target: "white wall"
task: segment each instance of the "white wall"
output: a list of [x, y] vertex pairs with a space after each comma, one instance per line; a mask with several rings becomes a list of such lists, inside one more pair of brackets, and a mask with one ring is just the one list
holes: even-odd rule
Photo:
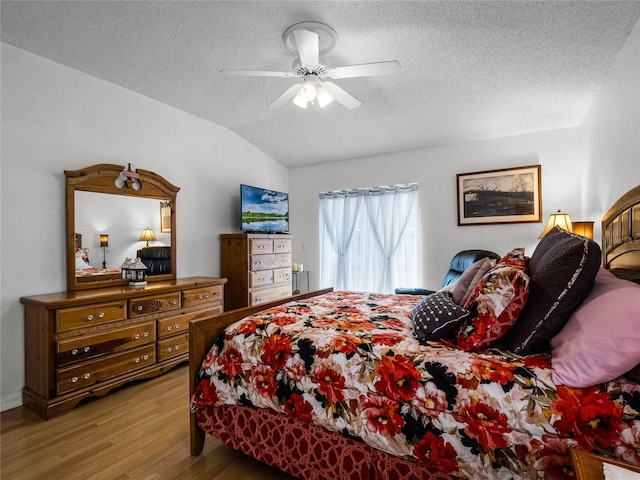
[[587, 165], [583, 172], [582, 191], [586, 213], [596, 213], [609, 207], [617, 197], [640, 183], [640, 21], [632, 31], [583, 120], [583, 125], [588, 143], [587, 150]]
[[543, 205], [544, 222], [558, 208], [569, 213], [575, 221], [595, 221], [594, 238], [600, 239], [600, 219], [610, 205], [621, 195], [640, 182], [640, 21], [627, 40], [588, 111], [580, 127], [405, 152], [338, 163], [290, 169], [291, 230], [295, 236], [293, 253], [295, 262], [303, 263], [311, 272], [311, 288], [317, 288], [318, 252], [318, 192], [336, 189], [413, 182], [419, 183], [423, 244], [424, 287], [436, 287], [440, 284], [452, 255], [465, 248], [487, 248], [502, 254], [517, 246], [525, 246], [528, 253], [532, 253], [543, 224], [525, 224], [458, 227], [456, 217], [456, 174], [481, 170], [536, 164], [542, 165]]
[[343, 162], [290, 169], [291, 228], [294, 235], [294, 261], [302, 263], [311, 270], [311, 283], [317, 287], [318, 246], [318, 192], [336, 189], [416, 182], [419, 186], [422, 232], [424, 287], [438, 287], [441, 283], [451, 258], [457, 251], [470, 248], [484, 248], [503, 254], [516, 247], [524, 247], [530, 255], [544, 226], [540, 223], [478, 226], [457, 226], [456, 174], [483, 170], [542, 164], [542, 194], [544, 219], [559, 208], [570, 213], [579, 210], [580, 186], [570, 180], [584, 158], [580, 129], [567, 129], [405, 152]]
[[3, 43], [1, 57], [2, 118], [1, 131], [1, 251], [0, 380], [0, 400], [2, 410], [21, 404], [21, 390], [24, 384], [24, 359], [23, 308], [19, 301], [20, 296], [57, 292], [66, 290], [64, 169], [75, 170], [99, 163], [127, 164], [156, 172], [181, 189], [177, 198], [177, 274], [182, 277], [196, 275], [219, 276], [219, 234], [237, 231], [239, 221], [239, 184], [247, 183], [286, 192], [289, 174], [283, 166], [229, 130], [166, 105]]

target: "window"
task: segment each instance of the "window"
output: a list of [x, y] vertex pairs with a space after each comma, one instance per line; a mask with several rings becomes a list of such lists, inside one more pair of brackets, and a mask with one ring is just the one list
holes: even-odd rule
[[421, 277], [418, 195], [417, 183], [410, 184], [346, 190], [321, 193], [319, 202], [320, 260], [319, 282], [321, 287], [332, 287], [337, 290], [350, 290], [392, 293], [396, 287], [418, 285]]

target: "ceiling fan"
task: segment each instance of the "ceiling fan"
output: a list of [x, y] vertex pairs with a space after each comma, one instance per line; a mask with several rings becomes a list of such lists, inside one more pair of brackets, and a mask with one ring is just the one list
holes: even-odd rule
[[291, 101], [299, 107], [306, 108], [310, 104], [317, 102], [320, 107], [324, 107], [334, 99], [348, 109], [354, 109], [360, 106], [361, 102], [330, 80], [359, 77], [391, 74], [397, 72], [401, 67], [398, 61], [387, 61], [345, 66], [332, 68], [320, 62], [320, 54], [330, 53], [335, 47], [337, 40], [337, 33], [330, 26], [317, 22], [301, 22], [290, 27], [283, 33], [283, 40], [286, 46], [299, 56], [294, 60], [292, 72], [245, 70], [221, 70], [220, 73], [227, 75], [276, 77], [287, 78], [301, 78], [302, 82], [297, 83], [288, 89], [268, 106], [269, 110], [282, 107]]

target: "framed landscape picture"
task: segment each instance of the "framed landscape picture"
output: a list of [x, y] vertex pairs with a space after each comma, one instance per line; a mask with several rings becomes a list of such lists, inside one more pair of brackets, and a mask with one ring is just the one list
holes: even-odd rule
[[541, 177], [541, 165], [519, 167], [467, 173], [457, 175], [457, 200], [458, 226], [486, 224], [519, 223], [533, 223], [542, 221]]

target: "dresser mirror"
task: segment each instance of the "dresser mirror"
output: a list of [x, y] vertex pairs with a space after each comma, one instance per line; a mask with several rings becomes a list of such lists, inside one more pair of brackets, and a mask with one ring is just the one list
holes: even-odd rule
[[128, 284], [130, 280], [122, 278], [120, 268], [127, 257], [135, 259], [139, 251], [145, 247], [145, 252], [161, 257], [150, 261], [147, 282], [176, 279], [176, 199], [178, 188], [159, 175], [142, 169], [132, 170], [130, 166], [99, 164], [80, 170], [66, 171], [66, 233], [67, 255], [67, 290], [72, 291]]

